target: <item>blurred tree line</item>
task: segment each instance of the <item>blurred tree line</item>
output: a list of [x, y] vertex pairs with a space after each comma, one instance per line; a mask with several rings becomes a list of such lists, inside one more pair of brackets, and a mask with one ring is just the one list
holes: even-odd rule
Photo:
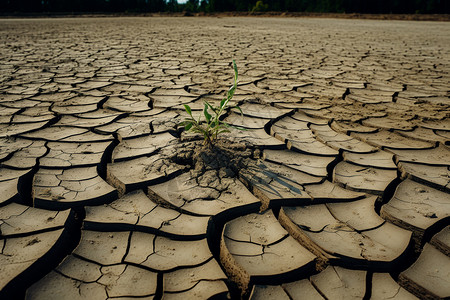
[[175, 0], [0, 0], [0, 12], [4, 13], [19, 12], [161, 12], [165, 11], [174, 12], [186, 11], [193, 12], [251, 11], [323, 12], [344, 13], [379, 13], [388, 14], [393, 13], [398, 14], [402, 13], [413, 14], [418, 13], [445, 14], [450, 13], [450, 0], [188, 0], [185, 4], [180, 4]]

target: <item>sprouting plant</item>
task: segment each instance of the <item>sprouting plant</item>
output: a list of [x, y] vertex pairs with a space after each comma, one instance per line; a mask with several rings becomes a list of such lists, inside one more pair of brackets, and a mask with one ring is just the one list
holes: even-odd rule
[[[198, 119], [194, 119], [190, 106], [186, 104], [184, 105], [185, 109], [189, 116], [189, 117], [179, 124], [185, 127], [185, 130], [203, 135], [204, 140], [204, 144], [212, 146], [220, 133], [230, 132], [229, 128], [233, 128], [241, 130], [245, 130], [242, 128], [228, 124], [220, 120], [220, 117], [227, 111], [229, 102], [232, 98], [237, 87], [238, 74], [237, 65], [233, 59], [234, 79], [234, 83], [228, 91], [226, 97], [221, 101], [219, 106], [214, 106], [204, 100], [204, 106], [203, 113], [205, 120], [203, 121], [200, 113]], [[239, 110], [242, 115], [242, 112], [240, 106], [234, 106], [229, 108], [235, 108]], [[212, 114], [209, 113], [211, 109]]]

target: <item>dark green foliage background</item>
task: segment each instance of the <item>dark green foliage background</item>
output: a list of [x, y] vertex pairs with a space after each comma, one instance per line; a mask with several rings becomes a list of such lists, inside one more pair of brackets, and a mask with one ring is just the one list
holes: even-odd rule
[[[131, 12], [159, 12], [168, 11], [177, 12], [181, 11], [200, 12], [251, 11], [258, 0], [190, 0], [185, 4], [178, 4], [176, 0], [0, 0], [0, 13], [29, 12]], [[352, 13], [379, 13], [388, 14], [393, 13], [398, 14], [402, 13], [412, 14], [419, 13], [446, 14], [450, 13], [450, 0], [263, 0], [264, 4], [268, 5], [268, 11], [313, 12]]]

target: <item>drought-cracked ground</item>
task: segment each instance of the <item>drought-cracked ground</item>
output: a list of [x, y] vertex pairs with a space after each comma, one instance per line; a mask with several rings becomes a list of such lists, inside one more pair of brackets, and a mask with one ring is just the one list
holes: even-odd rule
[[[0, 20], [0, 299], [205, 299], [209, 298], [294, 299], [431, 299], [450, 297], [450, 148], [450, 23], [309, 19], [249, 18], [83, 18], [73, 19]], [[223, 121], [248, 129], [225, 134], [215, 149], [202, 148], [202, 142], [176, 125], [184, 118], [183, 104], [190, 104], [196, 116], [201, 113], [204, 99], [217, 104], [232, 83], [233, 73], [230, 62], [234, 58], [239, 66], [239, 85], [232, 103], [241, 105], [244, 116], [229, 111]]]

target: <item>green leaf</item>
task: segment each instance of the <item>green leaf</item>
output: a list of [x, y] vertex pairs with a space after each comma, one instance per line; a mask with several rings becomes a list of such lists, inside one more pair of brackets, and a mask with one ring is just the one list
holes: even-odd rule
[[236, 88], [236, 86], [234, 85], [231, 87], [230, 88], [227, 93], [227, 99], [230, 100], [231, 100], [231, 99], [234, 95]]
[[220, 108], [223, 108], [227, 99], [225, 97], [220, 103]]
[[185, 109], [187, 113], [191, 116], [192, 116], [192, 114], [190, 106], [186, 104], [184, 104]]
[[243, 116], [243, 112], [241, 108], [238, 106], [233, 106], [235, 107], [231, 107], [237, 109], [240, 111], [241, 115], [242, 116]]
[[205, 102], [204, 110], [203, 110], [206, 120], [209, 126], [210, 121], [212, 116], [208, 113], [208, 104]]
[[233, 125], [223, 122], [221, 122], [221, 125], [228, 128], [231, 128], [243, 131], [247, 131], [249, 129], [242, 127]]
[[185, 125], [185, 130], [188, 131], [192, 128], [193, 124], [191, 123], [189, 123]]
[[236, 63], [234, 59], [233, 60], [233, 67], [235, 75], [235, 83], [237, 83], [238, 75], [238, 71]]
[[212, 108], [210, 109], [214, 111], [213, 112], [217, 114], [218, 109], [212, 106], [209, 102], [205, 101], [203, 102], [210, 108]]

